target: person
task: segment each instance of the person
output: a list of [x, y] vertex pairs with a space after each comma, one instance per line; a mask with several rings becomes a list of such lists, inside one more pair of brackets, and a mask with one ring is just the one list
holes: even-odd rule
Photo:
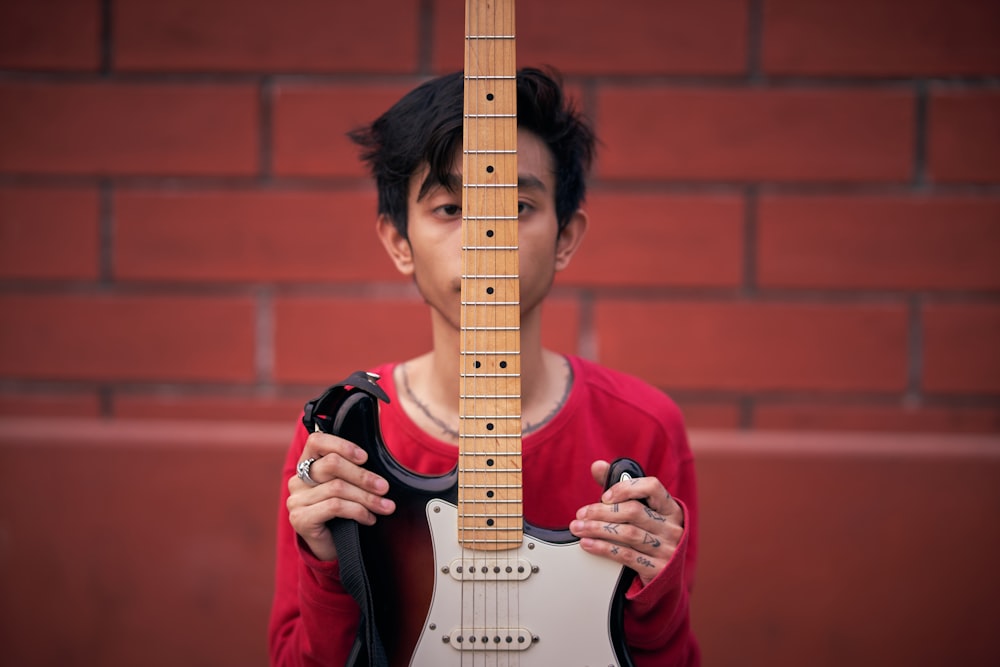
[[[635, 378], [576, 356], [560, 355], [541, 346], [541, 307], [557, 273], [568, 265], [583, 240], [589, 218], [581, 207], [595, 143], [594, 132], [566, 98], [556, 71], [527, 68], [517, 71], [517, 122], [524, 518], [534, 526], [571, 529], [581, 549], [633, 569], [637, 574], [625, 597], [625, 638], [636, 666], [698, 665], [699, 648], [691, 629], [689, 609], [697, 552], [697, 509], [694, 464], [679, 408], [662, 392]], [[391, 402], [380, 405], [380, 427], [387, 447], [408, 469], [428, 475], [441, 475], [454, 468], [458, 457], [462, 187], [463, 75], [458, 73], [429, 80], [406, 95], [368, 127], [350, 133], [373, 172], [378, 191], [377, 234], [396, 269], [413, 280], [428, 307], [433, 345], [425, 355], [373, 369]], [[278, 531], [275, 592], [268, 630], [272, 665], [344, 664], [358, 628], [359, 608], [340, 583], [337, 554], [327, 522], [338, 516], [370, 525], [395, 511], [386, 480], [363, 467], [366, 452], [349, 441], [320, 432], [308, 433], [299, 425], [285, 461]], [[610, 459], [626, 456], [638, 461], [647, 476], [618, 483], [602, 494]], [[298, 464], [314, 458], [304, 479], [296, 473]]]

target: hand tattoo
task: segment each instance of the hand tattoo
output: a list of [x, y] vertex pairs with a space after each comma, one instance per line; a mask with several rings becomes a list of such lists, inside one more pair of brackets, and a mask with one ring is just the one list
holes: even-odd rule
[[655, 548], [660, 546], [661, 544], [660, 540], [656, 538], [648, 533], [646, 533], [643, 540], [643, 544], [649, 544]]
[[636, 562], [644, 566], [652, 568], [654, 565], [652, 561], [645, 557], [640, 556], [636, 558]]
[[618, 526], [615, 524], [609, 524], [604, 524], [604, 530], [609, 533], [618, 535]]
[[661, 515], [650, 508], [644, 506], [644, 510], [648, 517], [656, 521], [661, 522], [665, 522], [665, 518]]

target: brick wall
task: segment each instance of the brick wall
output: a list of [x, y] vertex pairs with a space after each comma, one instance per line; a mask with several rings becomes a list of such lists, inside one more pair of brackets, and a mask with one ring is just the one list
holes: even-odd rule
[[[593, 226], [581, 255], [560, 278], [548, 308], [547, 344], [639, 374], [674, 395], [695, 427], [999, 431], [1000, 421], [1000, 5], [989, 0], [732, 0], [607, 2], [548, 0], [519, 6], [519, 62], [557, 65], [604, 141], [588, 204]], [[289, 421], [315, 389], [355, 368], [417, 353], [429, 345], [424, 309], [374, 241], [374, 192], [344, 135], [424, 78], [461, 67], [462, 3], [437, 0], [299, 0], [38, 0], [0, 4], [0, 413], [140, 417], [212, 417], [224, 414]]]

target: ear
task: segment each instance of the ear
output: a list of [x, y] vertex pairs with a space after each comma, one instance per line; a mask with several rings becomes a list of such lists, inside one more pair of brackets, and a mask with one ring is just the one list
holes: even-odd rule
[[379, 214], [376, 223], [376, 232], [387, 253], [399, 272], [407, 276], [413, 275], [414, 269], [412, 249], [409, 242], [396, 227], [390, 218], [384, 214]]
[[577, 209], [566, 226], [561, 231], [556, 241], [556, 252], [555, 271], [561, 271], [567, 267], [581, 244], [588, 225], [588, 215], [581, 209]]

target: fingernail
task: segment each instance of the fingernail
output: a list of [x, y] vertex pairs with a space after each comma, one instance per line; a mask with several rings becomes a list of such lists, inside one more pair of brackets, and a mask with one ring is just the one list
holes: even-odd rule
[[585, 524], [581, 521], [571, 521], [569, 528], [572, 533], [576, 533], [582, 530]]
[[613, 495], [612, 491], [609, 488], [602, 496], [602, 501], [607, 502], [608, 502], [612, 499]]
[[388, 484], [386, 480], [381, 478], [375, 479], [374, 486], [375, 490], [380, 493], [383, 493], [388, 490]]

